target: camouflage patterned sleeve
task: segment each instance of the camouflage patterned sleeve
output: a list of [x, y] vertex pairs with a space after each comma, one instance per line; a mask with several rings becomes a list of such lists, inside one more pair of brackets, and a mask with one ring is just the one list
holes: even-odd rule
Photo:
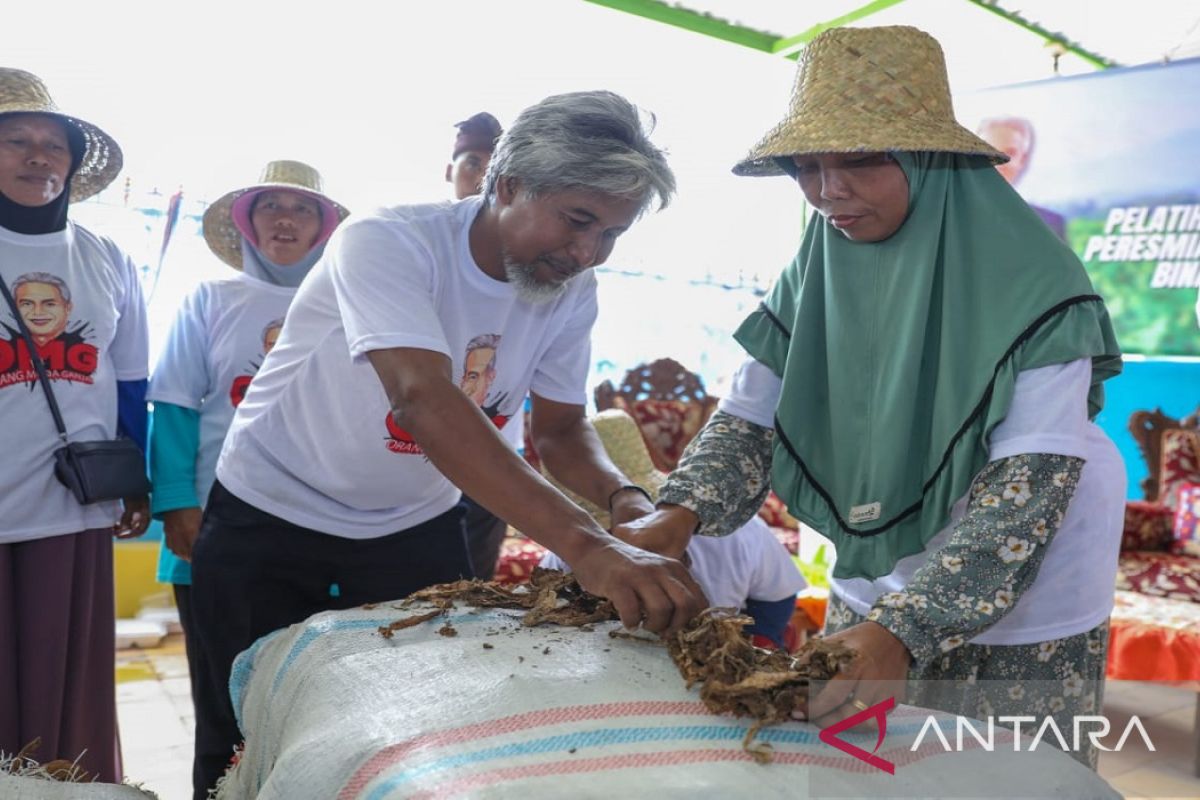
[[761, 506], [768, 493], [773, 430], [718, 410], [685, 450], [676, 469], [671, 473], [659, 496], [659, 502], [683, 506], [697, 514], [701, 521], [697, 535], [726, 536], [751, 519]]
[[881, 595], [866, 617], [881, 624], [906, 645], [918, 669], [962, 645], [1000, 621], [1035, 580], [1051, 539], [1059, 528], [1079, 481], [1083, 459], [1052, 454], [1027, 454], [988, 463], [973, 483], [967, 512], [943, 546], [931, 553], [902, 591]]

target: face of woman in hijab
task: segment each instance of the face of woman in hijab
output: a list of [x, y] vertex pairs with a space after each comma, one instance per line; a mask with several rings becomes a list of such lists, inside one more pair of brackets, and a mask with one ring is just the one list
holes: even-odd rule
[[13, 114], [0, 117], [0, 193], [15, 203], [30, 207], [39, 207], [54, 201], [63, 192], [72, 161], [68, 139], [63, 124], [53, 117], [37, 114]]
[[907, 178], [899, 165], [885, 153], [825, 153], [793, 156], [797, 180], [808, 202], [845, 237], [856, 242], [878, 242], [887, 239], [901, 227], [907, 215], [909, 190]]
[[258, 249], [273, 263], [283, 266], [290, 266], [303, 258], [311, 249], [322, 228], [321, 208], [317, 200], [303, 193], [286, 190], [268, 190], [257, 195], [250, 213], [250, 219], [257, 241]]

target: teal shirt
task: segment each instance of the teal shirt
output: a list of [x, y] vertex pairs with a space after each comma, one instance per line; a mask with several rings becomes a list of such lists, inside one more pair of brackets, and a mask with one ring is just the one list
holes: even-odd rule
[[[159, 401], [155, 403], [151, 417], [149, 441], [150, 469], [154, 488], [151, 505], [152, 517], [161, 520], [164, 512], [184, 508], [203, 507], [196, 495], [195, 474], [200, 435], [200, 415], [198, 411]], [[165, 539], [160, 548], [156, 580], [166, 583], [191, 585], [191, 565], [173, 554], [166, 546]]]

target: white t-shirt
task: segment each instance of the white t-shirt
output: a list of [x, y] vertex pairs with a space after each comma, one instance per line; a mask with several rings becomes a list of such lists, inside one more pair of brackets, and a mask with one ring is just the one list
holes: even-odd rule
[[[1019, 372], [1009, 413], [989, 437], [989, 458], [995, 461], [1022, 454], [1043, 453], [1077, 457], [1085, 460], [1080, 481], [1060, 529], [1052, 539], [1036, 580], [1003, 619], [970, 642], [977, 644], [1007, 645], [1035, 643], [1086, 632], [1108, 618], [1113, 606], [1113, 590], [1122, 527], [1127, 478], [1122, 460], [1113, 442], [1087, 416], [1087, 399], [1091, 378], [1091, 359], [1081, 360]], [[831, 579], [831, 590], [858, 614], [866, 614], [880, 595], [902, 590], [930, 553], [942, 546], [965, 513], [968, 498], [963, 497], [954, 505], [949, 523], [926, 546], [925, 551], [900, 560], [890, 574], [877, 579]], [[764, 365], [749, 358], [733, 378], [731, 396], [720, 403], [720, 409], [761, 425], [772, 426], [780, 391], [780, 379]]]
[[500, 428], [521, 412], [526, 394], [531, 391], [552, 401], [583, 405], [590, 357], [590, 332], [597, 313], [595, 276], [589, 271], [572, 279], [562, 297], [536, 305], [520, 300], [511, 284], [488, 277], [471, 258], [467, 233], [483, 202], [474, 196], [460, 202], [389, 208], [349, 220], [340, 227], [293, 300], [282, 334], [236, 412], [217, 466], [217, 477], [235, 495], [269, 513], [307, 528], [348, 538], [372, 538], [407, 529], [444, 513], [458, 501], [461, 492], [435, 469], [408, 433], [394, 426], [384, 389], [365, 354], [373, 350], [402, 347], [434, 350], [451, 358], [454, 378]]
[[[772, 602], [794, 596], [807, 585], [787, 550], [772, 534], [768, 525], [756, 515], [743, 526], [724, 537], [693, 536], [686, 549], [692, 563], [689, 569], [713, 607], [743, 608], [748, 600]], [[569, 571], [569, 567], [554, 552], [547, 552], [540, 563], [543, 567]]]
[[[41, 353], [71, 441], [113, 439], [117, 430], [117, 381], [141, 380], [147, 377], [148, 337], [144, 304], [135, 265], [113, 242], [70, 222], [63, 231], [41, 235], [22, 235], [0, 228], [0, 276], [13, 294]], [[0, 451], [8, 455], [0, 469], [0, 543], [24, 541], [111, 526], [120, 518], [120, 504], [114, 501], [81, 506], [53, 474], [53, 452], [62, 446], [45, 395], [40, 387], [18, 325], [6, 302], [0, 302], [0, 420]], [[22, 277], [40, 279], [23, 283]]]
[[148, 400], [173, 404], [200, 412], [199, 450], [195, 475], [195, 494], [203, 506], [215, 477], [217, 459], [235, 410], [278, 335], [296, 288], [273, 285], [241, 273], [229, 278], [201, 283], [180, 305], [150, 382]]

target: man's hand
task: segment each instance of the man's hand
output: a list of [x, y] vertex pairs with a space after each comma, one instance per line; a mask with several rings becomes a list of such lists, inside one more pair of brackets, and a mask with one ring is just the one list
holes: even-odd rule
[[[604, 532], [589, 514], [571, 502], [514, 453], [479, 408], [453, 381], [450, 359], [443, 354], [418, 348], [392, 348], [367, 352], [367, 357], [379, 376], [393, 410], [393, 420], [412, 435], [435, 468], [470, 497], [568, 562], [588, 592], [611, 599], [623, 623], [634, 628], [640, 623], [654, 632], [675, 632], [707, 605], [703, 592], [681, 563], [627, 545]], [[610, 465], [602, 470], [603, 447], [579, 405], [554, 404], [535, 395], [532, 423], [535, 443], [548, 469], [570, 487], [590, 489], [579, 492], [601, 507], [607, 503], [613, 487], [628, 480]], [[580, 446], [590, 455], [583, 457], [573, 447]]]
[[135, 498], [124, 498], [123, 503], [124, 509], [121, 519], [114, 527], [114, 536], [119, 539], [134, 538], [142, 536], [146, 531], [150, 522], [149, 496], [142, 496]]
[[190, 562], [194, 544], [199, 534], [202, 517], [202, 510], [197, 507], [177, 509], [163, 513], [164, 537], [166, 547], [175, 555], [181, 559]]
[[857, 651], [857, 658], [830, 681], [816, 697], [809, 700], [808, 719], [823, 727], [828, 727], [890, 697], [901, 703], [905, 698], [907, 674], [912, 659], [905, 645], [884, 627], [875, 622], [867, 621], [826, 637], [827, 641], [839, 643]]
[[622, 540], [637, 547], [675, 559], [682, 557], [699, 522], [695, 513], [681, 506], [666, 505], [651, 512], [620, 524], [614, 515], [613, 535]]
[[570, 565], [583, 588], [593, 594], [607, 598], [613, 603], [623, 624], [631, 629], [642, 627], [665, 636], [673, 634], [707, 606], [708, 602], [702, 590], [682, 563], [629, 545], [617, 539], [608, 537]]

